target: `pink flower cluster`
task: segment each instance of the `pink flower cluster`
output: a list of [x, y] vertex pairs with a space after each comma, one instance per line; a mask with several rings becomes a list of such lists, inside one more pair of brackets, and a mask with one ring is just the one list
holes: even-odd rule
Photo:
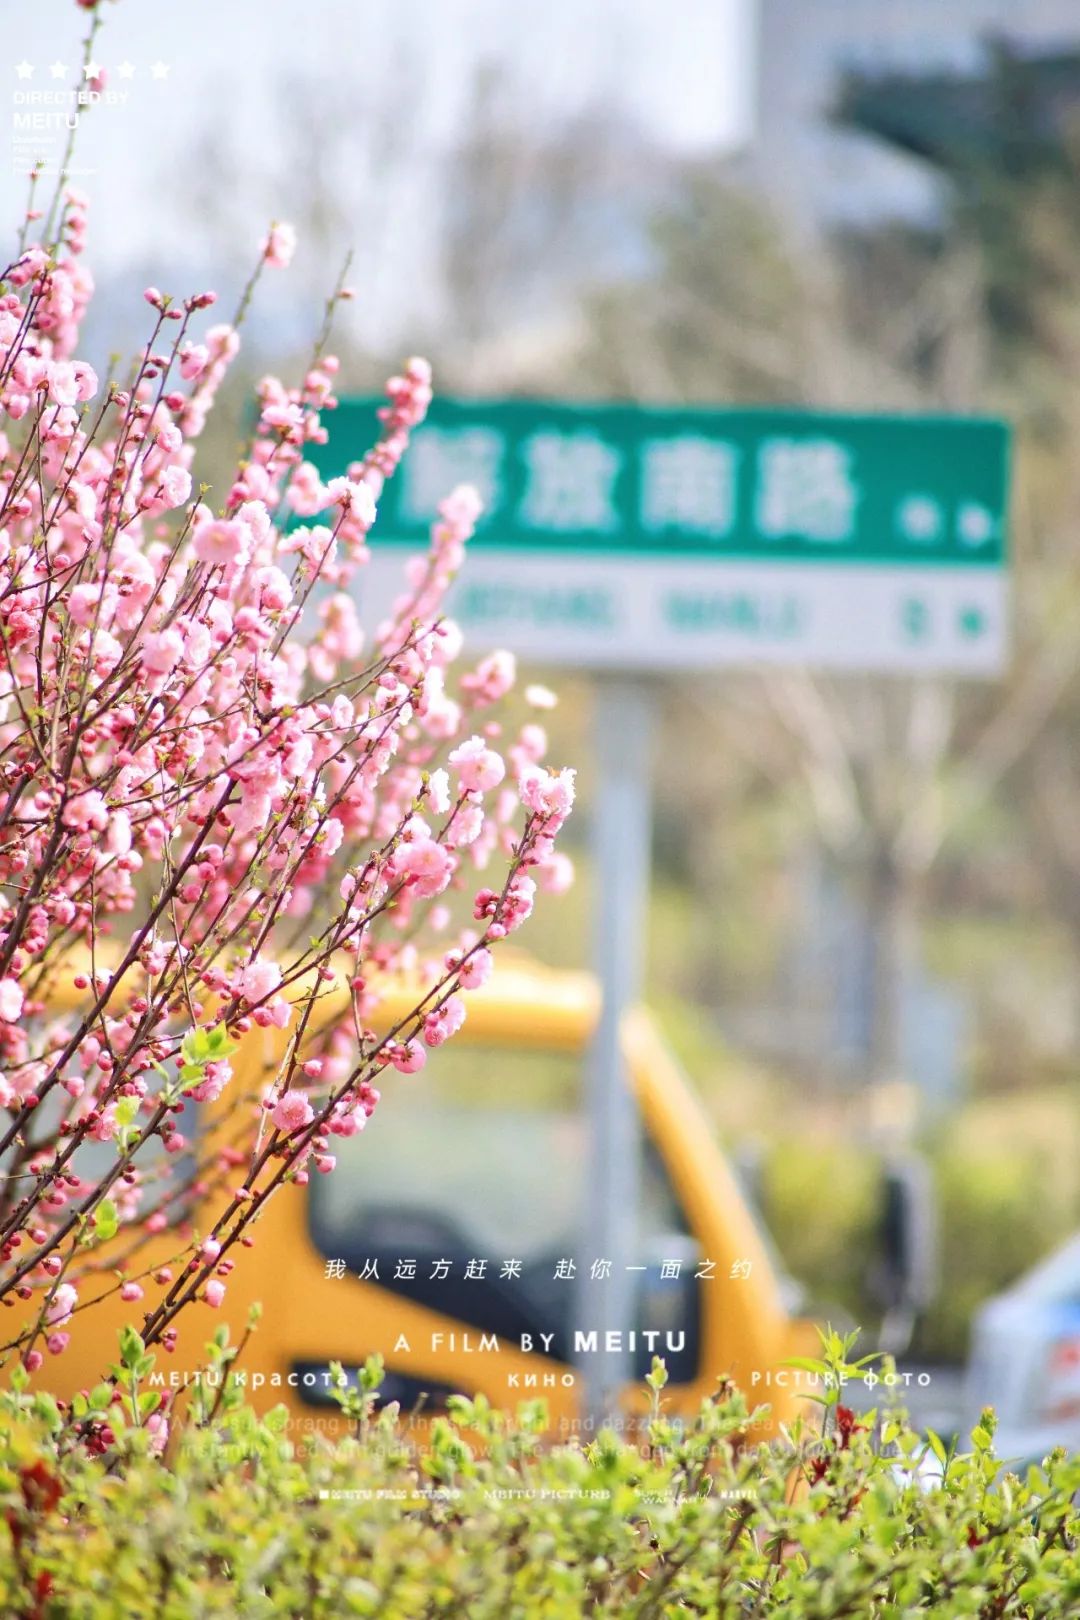
[[[497, 653], [456, 675], [463, 639], [442, 608], [480, 509], [471, 488], [447, 492], [426, 555], [410, 564], [392, 618], [363, 627], [352, 589], [385, 480], [392, 476], [431, 398], [430, 368], [414, 358], [389, 383], [377, 441], [366, 457], [325, 483], [309, 452], [326, 441], [338, 367], [320, 348], [296, 384], [263, 379], [254, 434], [219, 505], [197, 493], [194, 447], [241, 340], [235, 324], [200, 325], [213, 293], [175, 300], [149, 287], [150, 332], [130, 376], [105, 381], [74, 353], [93, 283], [83, 264], [85, 203], [69, 193], [56, 242], [27, 247], [0, 275], [0, 1151], [12, 1171], [0, 1187], [0, 1295], [31, 1298], [39, 1312], [22, 1345], [48, 1329], [48, 1349], [62, 1349], [96, 1212], [109, 1205], [109, 1220], [165, 1230], [192, 1146], [176, 1122], [184, 1096], [208, 1106], [231, 1086], [230, 1051], [252, 1027], [296, 1028], [304, 1007], [333, 983], [351, 985], [354, 1014], [313, 1052], [296, 1045], [251, 1116], [251, 1143], [195, 1165], [200, 1188], [245, 1168], [193, 1265], [123, 1280], [126, 1300], [158, 1287], [142, 1323], [148, 1342], [174, 1343], [177, 1311], [196, 1297], [220, 1305], [234, 1247], [262, 1200], [281, 1182], [332, 1169], [331, 1137], [361, 1130], [379, 1101], [375, 1080], [389, 1068], [410, 1075], [465, 1022], [467, 998], [491, 973], [490, 947], [528, 918], [539, 879], [560, 888], [570, 872], [553, 841], [573, 802], [573, 774], [544, 768], [545, 736], [534, 720], [508, 731], [498, 711], [516, 682], [513, 658]], [[367, 1027], [383, 975], [398, 966], [418, 974], [415, 1013], [380, 1042]], [[76, 1148], [89, 1139], [114, 1145], [114, 1168], [91, 1184], [72, 1169]], [[260, 265], [284, 267], [295, 243], [289, 226], [276, 224], [261, 247]], [[76, 989], [74, 1012], [53, 1011], [58, 986]], [[167, 1150], [147, 1172], [142, 1149], [155, 1139]], [[496, 861], [502, 872], [494, 886], [474, 877]]]

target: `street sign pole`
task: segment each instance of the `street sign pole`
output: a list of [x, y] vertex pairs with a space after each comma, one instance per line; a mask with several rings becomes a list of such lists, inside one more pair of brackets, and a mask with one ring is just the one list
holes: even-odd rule
[[[624, 1012], [640, 998], [646, 943], [650, 861], [652, 689], [647, 679], [625, 673], [600, 674], [595, 683], [593, 734], [597, 797], [592, 837], [594, 875], [597, 886], [595, 963], [602, 994], [600, 1015], [587, 1069], [588, 1178], [586, 1194], [586, 1253], [582, 1255], [582, 1295], [586, 1310], [583, 1324], [598, 1331], [600, 1352], [583, 1356], [582, 1374], [587, 1415], [598, 1424], [617, 1415], [619, 1394], [630, 1377], [630, 1352], [607, 1353], [603, 1348], [609, 1329], [626, 1336], [634, 1326], [635, 1282], [642, 1259], [637, 1246], [641, 1151], [639, 1115], [620, 1044]], [[598, 1275], [592, 1276], [594, 1260], [611, 1262], [596, 1268]]]

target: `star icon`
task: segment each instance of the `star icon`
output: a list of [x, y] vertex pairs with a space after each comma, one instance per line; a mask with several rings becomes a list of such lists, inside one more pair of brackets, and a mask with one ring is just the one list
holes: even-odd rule
[[21, 79], [27, 79], [31, 78], [34, 72], [34, 66], [25, 60], [17, 65], [15, 69], [17, 76]]
[[84, 66], [83, 71], [84, 77], [88, 80], [92, 80], [98, 78], [102, 70], [101, 65], [91, 60]]
[[58, 60], [50, 66], [50, 74], [53, 79], [64, 79], [69, 71], [67, 66]]
[[170, 66], [160, 61], [151, 64], [151, 74], [154, 79], [161, 80], [166, 78], [170, 70]]
[[118, 65], [117, 73], [120, 79], [132, 79], [135, 73], [135, 67], [128, 60]]

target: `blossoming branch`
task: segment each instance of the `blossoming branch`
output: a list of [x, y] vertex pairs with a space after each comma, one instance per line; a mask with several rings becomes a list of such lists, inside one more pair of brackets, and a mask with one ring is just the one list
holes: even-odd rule
[[[57, 239], [24, 247], [0, 278], [0, 1300], [31, 1306], [6, 1343], [30, 1367], [67, 1348], [74, 1313], [112, 1289], [143, 1305], [143, 1342], [175, 1346], [180, 1312], [196, 1300], [220, 1306], [237, 1246], [251, 1245], [259, 1211], [280, 1186], [334, 1169], [334, 1140], [364, 1128], [389, 1070], [409, 1075], [465, 1022], [469, 995], [490, 975], [493, 948], [529, 917], [538, 879], [559, 890], [571, 873], [554, 840], [573, 803], [573, 773], [545, 768], [546, 735], [532, 716], [510, 731], [501, 715], [516, 678], [513, 657], [497, 653], [460, 672], [463, 639], [442, 608], [480, 509], [471, 488], [447, 492], [426, 555], [411, 564], [391, 618], [362, 628], [355, 605], [379, 498], [432, 398], [429, 367], [414, 358], [388, 384], [377, 441], [361, 461], [324, 483], [306, 449], [325, 440], [338, 368], [322, 337], [299, 384], [262, 380], [252, 438], [223, 498], [195, 481], [195, 449], [240, 342], [239, 321], [208, 324], [213, 292], [177, 300], [148, 287], [149, 334], [129, 373], [102, 378], [76, 351], [93, 284], [84, 260], [87, 205], [72, 191], [59, 202]], [[255, 1101], [238, 1095], [207, 1149], [186, 1138], [193, 1110], [228, 1103], [237, 1044], [260, 1025], [286, 1031], [285, 1056]], [[400, 970], [416, 977], [415, 1007], [381, 1036], [372, 1027], [381, 981]], [[274, 225], [240, 305], [243, 317], [262, 269], [285, 268], [295, 243], [289, 226]], [[202, 1236], [185, 1224], [192, 1195], [220, 1190], [221, 1218]], [[146, 1235], [175, 1229], [175, 1262], [140, 1269]], [[348, 987], [350, 1017], [322, 1029], [316, 1009], [334, 985]], [[89, 1175], [82, 1164], [91, 1143], [104, 1167]], [[117, 1268], [116, 1234], [129, 1241]], [[110, 1273], [96, 1257], [109, 1242]]]

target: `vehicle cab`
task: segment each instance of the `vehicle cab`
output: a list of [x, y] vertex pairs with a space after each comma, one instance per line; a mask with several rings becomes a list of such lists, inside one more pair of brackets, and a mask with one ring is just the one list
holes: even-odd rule
[[[428, 1416], [453, 1392], [482, 1393], [497, 1407], [542, 1395], [555, 1433], [580, 1426], [586, 1357], [608, 1353], [604, 1324], [590, 1322], [584, 1283], [594, 1263], [583, 1228], [588, 1159], [582, 1076], [600, 1003], [593, 977], [543, 968], [507, 951], [488, 985], [470, 995], [467, 1027], [414, 1075], [388, 1070], [380, 1081], [381, 1100], [364, 1131], [336, 1142], [337, 1168], [272, 1196], [252, 1230], [256, 1245], [239, 1256], [222, 1311], [237, 1336], [250, 1302], [262, 1302], [262, 1319], [239, 1364], [254, 1403], [264, 1408], [282, 1401], [312, 1428], [335, 1414], [326, 1376], [332, 1360], [354, 1373], [376, 1351], [386, 1362], [383, 1398]], [[637, 1008], [623, 1026], [624, 1051], [641, 1116], [643, 1156], [633, 1319], [619, 1329], [633, 1374], [622, 1401], [628, 1415], [644, 1409], [643, 1377], [656, 1353], [668, 1364], [667, 1410], [690, 1415], [724, 1376], [734, 1379], [752, 1406], [771, 1408], [759, 1431], [766, 1434], [799, 1410], [799, 1377], [785, 1362], [819, 1346], [813, 1326], [788, 1315], [780, 1272], [706, 1116], [647, 1013]], [[155, 1301], [148, 1286], [145, 1304], [125, 1305], [114, 1292], [99, 1307], [76, 1314], [70, 1350], [41, 1371], [62, 1395], [96, 1380], [115, 1358], [117, 1329]], [[222, 1106], [260, 1095], [280, 1059], [286, 1033], [268, 1028], [244, 1038]], [[180, 1388], [219, 1318], [199, 1303], [184, 1317], [177, 1355], [157, 1357], [164, 1377]], [[388, 983], [377, 1015], [389, 1028], [414, 1005], [416, 986]], [[177, 1234], [165, 1231], [138, 1252], [140, 1273], [176, 1254]], [[195, 1231], [209, 1232], [223, 1192], [190, 1212]], [[327, 1023], [345, 1010], [344, 993], [319, 1003]]]

